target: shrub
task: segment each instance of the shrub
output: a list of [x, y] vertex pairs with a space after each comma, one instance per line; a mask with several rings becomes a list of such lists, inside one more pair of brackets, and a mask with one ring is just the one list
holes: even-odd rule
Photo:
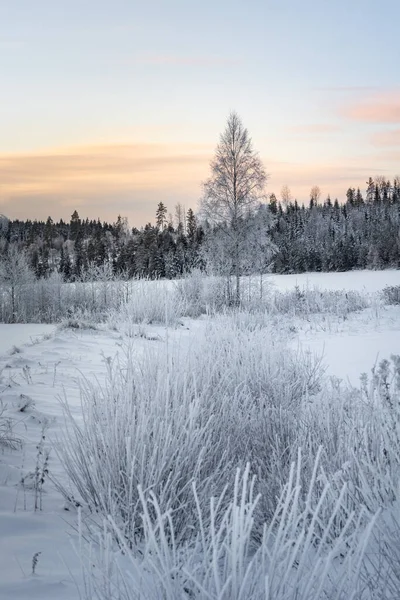
[[389, 286], [385, 287], [382, 291], [382, 296], [385, 303], [391, 305], [399, 305], [400, 303], [400, 285], [396, 285], [398, 286]]
[[66, 496], [77, 496], [93, 510], [113, 515], [119, 527], [127, 527], [126, 536], [131, 539], [141, 532], [137, 486], [155, 491], [162, 510], [172, 510], [175, 515], [176, 536], [184, 538], [188, 535], [188, 523], [196, 508], [191, 493], [191, 481], [197, 477], [202, 500], [222, 490], [230, 473], [250, 460], [264, 490], [263, 510], [272, 513], [298, 444], [300, 431], [299, 424], [303, 399], [313, 397], [319, 391], [319, 367], [310, 359], [304, 360], [292, 354], [285, 348], [270, 344], [262, 330], [247, 331], [236, 328], [232, 319], [225, 317], [206, 332], [204, 340], [188, 352], [172, 348], [165, 354], [164, 347], [136, 356], [128, 349], [126, 360], [108, 365], [107, 383], [103, 387], [86, 382], [82, 389], [84, 422], [81, 427], [69, 413], [66, 401], [64, 407], [69, 417], [70, 430], [62, 444], [61, 457], [75, 489], [63, 491]]

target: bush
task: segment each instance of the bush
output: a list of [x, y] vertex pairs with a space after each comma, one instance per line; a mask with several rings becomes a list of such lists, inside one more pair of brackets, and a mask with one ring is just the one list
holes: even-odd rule
[[382, 296], [385, 303], [391, 305], [399, 305], [400, 303], [400, 285], [396, 285], [398, 286], [389, 286], [385, 287], [382, 291]]
[[[312, 398], [319, 390], [319, 369], [310, 359], [303, 361], [283, 348], [275, 347], [268, 343], [262, 330], [240, 331], [229, 318], [221, 318], [217, 325], [207, 332], [204, 341], [187, 353], [171, 348], [166, 355], [163, 348], [134, 357], [130, 350], [125, 361], [108, 365], [107, 385], [103, 388], [86, 383], [82, 390], [84, 423], [81, 428], [69, 414], [70, 432], [63, 442], [61, 457], [76, 490], [65, 491], [66, 496], [80, 494], [80, 501], [97, 510], [113, 515], [119, 527], [127, 527], [126, 536], [132, 539], [141, 531], [137, 486], [155, 491], [163, 511], [171, 509], [175, 515], [176, 536], [186, 537], [190, 514], [194, 514], [195, 508], [191, 494], [191, 483], [194, 477], [198, 480], [203, 500], [222, 490], [230, 473], [250, 460], [265, 491], [264, 509], [273, 512], [281, 489], [281, 478], [288, 473], [299, 435], [299, 418], [303, 398]], [[283, 455], [279, 447], [287, 444], [287, 449]]]

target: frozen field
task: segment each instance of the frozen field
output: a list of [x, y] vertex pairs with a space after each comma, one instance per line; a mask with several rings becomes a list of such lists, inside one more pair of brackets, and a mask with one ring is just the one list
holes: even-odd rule
[[[108, 367], [117, 355], [125, 360], [129, 350], [132, 357], [161, 352], [167, 353], [172, 346], [179, 348], [182, 356], [192, 347], [199, 347], [211, 320], [205, 317], [198, 319], [183, 319], [174, 327], [168, 329], [160, 325], [137, 326], [129, 331], [104, 326], [99, 330], [60, 329], [44, 325], [0, 325], [0, 399], [6, 408], [6, 414], [15, 421], [14, 435], [23, 440], [24, 448], [15, 450], [4, 449], [0, 456], [0, 599], [74, 600], [80, 598], [77, 585], [82, 583], [81, 569], [77, 554], [76, 511], [65, 502], [47, 477], [40, 498], [35, 497], [34, 483], [39, 454], [38, 445], [43, 434], [50, 453], [48, 466], [53, 480], [65, 481], [66, 477], [57, 454], [52, 447], [65, 428], [60, 398], [64, 397], [78, 423], [82, 422], [79, 382], [83, 377], [105, 387]], [[400, 355], [400, 306], [379, 306], [352, 314], [345, 319], [321, 317], [314, 320], [297, 318], [278, 329], [290, 346], [323, 357], [326, 372], [356, 386], [362, 372], [369, 373], [376, 362], [393, 354]], [[386, 286], [400, 284], [400, 271], [385, 271], [277, 276], [268, 277], [280, 291], [296, 286], [376, 292]], [[41, 504], [42, 510], [34, 510], [35, 502]], [[281, 321], [290, 320], [285, 315]]]

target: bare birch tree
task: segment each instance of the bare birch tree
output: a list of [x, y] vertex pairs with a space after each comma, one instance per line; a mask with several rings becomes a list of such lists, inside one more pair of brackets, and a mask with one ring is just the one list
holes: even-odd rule
[[245, 252], [248, 229], [252, 222], [249, 218], [255, 213], [259, 206], [261, 201], [265, 199], [265, 190], [267, 175], [258, 154], [253, 150], [252, 141], [237, 114], [233, 111], [229, 116], [225, 130], [222, 134], [213, 159], [210, 164], [211, 170], [211, 177], [203, 184], [204, 192], [201, 202], [201, 211], [203, 215], [212, 226], [219, 226], [219, 234], [224, 237], [226, 246], [229, 250], [232, 260], [232, 268], [236, 281], [236, 303], [240, 304], [240, 276], [242, 272], [242, 258]]

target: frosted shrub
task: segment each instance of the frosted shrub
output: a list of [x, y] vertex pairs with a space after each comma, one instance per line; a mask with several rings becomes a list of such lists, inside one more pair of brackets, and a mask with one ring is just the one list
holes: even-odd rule
[[165, 282], [161, 281], [133, 280], [131, 288], [129, 298], [123, 300], [115, 311], [110, 311], [108, 318], [109, 325], [118, 330], [129, 329], [130, 324], [146, 323], [147, 324], [155, 324], [174, 325], [177, 321], [186, 311], [184, 300], [176, 296], [174, 289]]
[[[278, 290], [266, 279], [254, 277], [243, 277], [241, 281], [241, 293], [240, 310], [251, 313], [264, 312], [271, 314], [286, 314], [294, 316], [307, 316], [311, 314], [330, 314], [345, 317], [349, 314], [370, 307], [375, 300], [373, 296], [355, 291], [323, 290], [316, 288], [301, 288], [297, 286], [293, 289], [282, 292]], [[232, 283], [229, 278], [224, 278], [209, 276], [199, 271], [195, 271], [175, 284], [178, 296], [185, 300], [188, 315], [195, 317], [205, 313], [221, 313], [232, 307]]]
[[386, 304], [395, 305], [399, 305], [400, 303], [400, 285], [396, 285], [398, 286], [389, 286], [385, 287], [382, 291], [382, 297], [384, 301]]
[[105, 387], [85, 385], [82, 392], [84, 422], [82, 428], [70, 417], [70, 435], [64, 440], [62, 457], [75, 489], [65, 495], [77, 495], [92, 508], [114, 516], [119, 524], [126, 523], [135, 528], [127, 532], [128, 538], [141, 531], [135, 515], [138, 502], [137, 486], [155, 491], [162, 510], [174, 509], [178, 536], [186, 536], [188, 524], [195, 508], [190, 491], [192, 478], [197, 474], [202, 496], [220, 492], [232, 470], [250, 460], [265, 491], [262, 509], [272, 513], [298, 442], [301, 429], [299, 425], [302, 399], [315, 395], [319, 388], [319, 371], [311, 361], [302, 362], [284, 348], [272, 347], [261, 330], [251, 332], [237, 330], [228, 318], [223, 318], [207, 332], [205, 341], [184, 354], [178, 349], [163, 353], [163, 349], [137, 356], [129, 352], [123, 361], [108, 365], [108, 378]]
[[285, 292], [275, 292], [272, 298], [271, 305], [271, 310], [275, 312], [294, 315], [306, 315], [318, 313], [345, 316], [352, 312], [365, 309], [371, 305], [371, 300], [367, 295], [354, 291], [323, 290], [303, 288], [297, 286], [293, 289]]
[[177, 297], [183, 301], [186, 311], [186, 315], [192, 317], [197, 317], [202, 314], [211, 313], [211, 314], [220, 312], [232, 304], [232, 296], [229, 279], [215, 276], [209, 276], [199, 270], [194, 270], [184, 278], [176, 281], [175, 286]]

